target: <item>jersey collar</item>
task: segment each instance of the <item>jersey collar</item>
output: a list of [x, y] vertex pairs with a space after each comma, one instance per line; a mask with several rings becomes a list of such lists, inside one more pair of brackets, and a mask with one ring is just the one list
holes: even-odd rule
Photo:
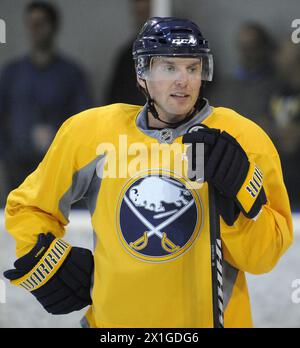
[[138, 128], [145, 134], [153, 138], [157, 139], [159, 143], [172, 143], [177, 138], [184, 135], [192, 126], [198, 125], [201, 123], [212, 113], [213, 109], [209, 104], [208, 100], [205, 98], [205, 104], [201, 110], [191, 119], [187, 122], [181, 125], [176, 128], [168, 128], [168, 127], [161, 129], [149, 129], [147, 122], [147, 105], [145, 105], [138, 115], [136, 119], [136, 124]]

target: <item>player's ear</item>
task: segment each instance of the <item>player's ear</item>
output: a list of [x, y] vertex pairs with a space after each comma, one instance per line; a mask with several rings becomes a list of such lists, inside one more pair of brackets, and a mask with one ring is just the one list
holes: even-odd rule
[[145, 80], [138, 77], [137, 76], [137, 81], [140, 86], [145, 89], [146, 87]]

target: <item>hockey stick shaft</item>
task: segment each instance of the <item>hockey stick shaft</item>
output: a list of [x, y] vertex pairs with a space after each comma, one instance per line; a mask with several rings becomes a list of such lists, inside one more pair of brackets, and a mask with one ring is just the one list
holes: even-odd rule
[[222, 252], [222, 248], [220, 232], [220, 218], [218, 208], [218, 202], [216, 193], [213, 185], [209, 184], [208, 186], [209, 194], [209, 201], [210, 223], [211, 256], [212, 287], [213, 311], [213, 320], [214, 328], [224, 328], [223, 298], [223, 282], [222, 259], [223, 261]]
[[[214, 186], [208, 183], [209, 203], [210, 231], [211, 253], [211, 263], [212, 285], [212, 292], [213, 324], [213, 328], [224, 328], [223, 298], [223, 281], [222, 248], [220, 232], [220, 217], [219, 213], [217, 195]], [[188, 131], [188, 133], [197, 132], [199, 129], [207, 127], [203, 125], [197, 125], [192, 127]], [[199, 173], [199, 178], [200, 178], [203, 173]], [[204, 152], [202, 157], [204, 159]]]

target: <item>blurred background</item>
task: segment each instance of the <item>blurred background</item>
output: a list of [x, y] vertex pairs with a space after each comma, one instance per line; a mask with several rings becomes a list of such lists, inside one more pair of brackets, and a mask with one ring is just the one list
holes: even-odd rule
[[[273, 271], [267, 275], [248, 277], [253, 309], [254, 324], [258, 327], [300, 327], [300, 304], [292, 301], [292, 282], [300, 276], [300, 225], [299, 220], [300, 200], [300, 188], [298, 176], [300, 165], [300, 43], [293, 42], [292, 34], [296, 29], [292, 27], [293, 20], [300, 16], [298, 0], [255, 0], [243, 2], [239, 0], [184, 0], [54, 0], [48, 1], [0, 0], [0, 31], [5, 23], [5, 41], [0, 33], [0, 274], [12, 264], [14, 257], [14, 242], [5, 232], [3, 221], [3, 210], [8, 192], [20, 184], [42, 159], [58, 128], [65, 119], [85, 109], [116, 102], [123, 102], [143, 105], [145, 100], [136, 87], [133, 62], [131, 56], [131, 46], [134, 38], [144, 22], [152, 15], [165, 16], [172, 15], [191, 19], [199, 25], [204, 36], [208, 39], [214, 55], [215, 66], [214, 81], [206, 86], [205, 94], [212, 105], [230, 107], [259, 124], [271, 138], [280, 154], [285, 182], [288, 190], [294, 218], [295, 232], [295, 242]], [[0, 327], [77, 327], [82, 313], [75, 313], [61, 318], [51, 317], [40, 308], [29, 295], [7, 285], [6, 303], [0, 303]], [[74, 206], [73, 219], [67, 233], [68, 240], [83, 246], [90, 246], [92, 233], [83, 203]]]

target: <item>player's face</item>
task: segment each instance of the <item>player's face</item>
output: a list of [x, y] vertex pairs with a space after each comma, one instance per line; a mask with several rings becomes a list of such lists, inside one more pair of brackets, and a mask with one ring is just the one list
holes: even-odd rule
[[185, 118], [188, 113], [192, 110], [198, 97], [201, 84], [201, 61], [196, 58], [186, 58], [158, 57], [152, 59], [149, 76], [146, 82], [151, 97], [154, 101], [161, 118], [167, 121], [176, 122]]

